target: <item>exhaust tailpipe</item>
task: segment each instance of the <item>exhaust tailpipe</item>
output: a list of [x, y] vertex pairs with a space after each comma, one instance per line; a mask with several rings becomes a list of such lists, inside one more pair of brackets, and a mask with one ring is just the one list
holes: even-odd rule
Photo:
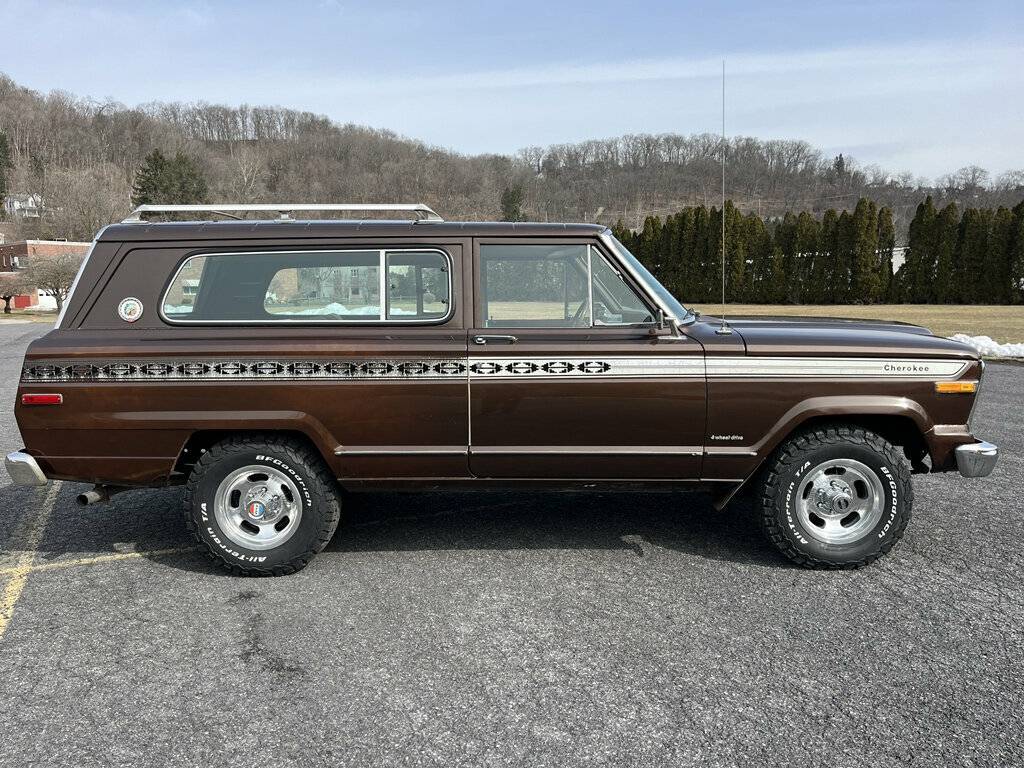
[[109, 500], [109, 495], [103, 486], [95, 486], [94, 489], [85, 492], [78, 495], [76, 500], [79, 505], [84, 506], [105, 502]]
[[76, 502], [82, 506], [88, 506], [109, 501], [111, 496], [128, 489], [126, 488], [117, 486], [97, 485], [92, 489], [80, 494], [76, 498]]

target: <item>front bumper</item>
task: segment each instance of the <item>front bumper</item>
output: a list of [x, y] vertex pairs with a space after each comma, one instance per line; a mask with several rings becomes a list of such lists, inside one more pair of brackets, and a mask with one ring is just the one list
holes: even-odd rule
[[997, 463], [998, 455], [998, 446], [984, 441], [971, 444], [961, 445], [955, 449], [955, 453], [958, 470], [962, 476], [971, 478], [986, 477], [991, 473]]
[[7, 454], [5, 461], [5, 466], [15, 485], [28, 486], [45, 486], [48, 481], [35, 459], [30, 455], [21, 451], [17, 451]]

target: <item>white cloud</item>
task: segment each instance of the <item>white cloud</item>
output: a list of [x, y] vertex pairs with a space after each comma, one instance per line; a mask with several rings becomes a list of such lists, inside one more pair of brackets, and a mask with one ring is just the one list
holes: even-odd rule
[[[851, 74], [870, 77], [872, 73], [884, 73], [893, 87], [924, 85], [930, 88], [969, 85], [1018, 72], [1024, 53], [1024, 46], [979, 44], [960, 41], [941, 44], [875, 46], [770, 54], [739, 54], [726, 57], [728, 79], [778, 75], [847, 76]], [[676, 80], [719, 79], [722, 58], [696, 58], [674, 57], [579, 64], [567, 63], [545, 66], [510, 68], [430, 75], [380, 77], [371, 72], [348, 72], [342, 77], [324, 77], [308, 73], [318, 87], [329, 85], [345, 93], [494, 89], [603, 84]]]

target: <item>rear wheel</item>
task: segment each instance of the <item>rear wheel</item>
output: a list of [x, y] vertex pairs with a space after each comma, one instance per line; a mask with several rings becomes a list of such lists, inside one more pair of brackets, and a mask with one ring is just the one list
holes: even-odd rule
[[909, 468], [900, 451], [879, 435], [859, 427], [839, 425], [806, 432], [788, 441], [779, 448], [763, 475], [759, 511], [760, 523], [767, 536], [784, 555], [802, 566], [816, 568], [856, 568], [869, 564], [889, 551], [902, 536], [910, 519], [913, 499]]
[[337, 486], [318, 454], [307, 446], [293, 439], [271, 437], [260, 439], [238, 437], [218, 443], [205, 453], [196, 464], [186, 485], [185, 514], [189, 527], [218, 563], [241, 575], [283, 575], [301, 570], [326, 546], [338, 525], [340, 506]]

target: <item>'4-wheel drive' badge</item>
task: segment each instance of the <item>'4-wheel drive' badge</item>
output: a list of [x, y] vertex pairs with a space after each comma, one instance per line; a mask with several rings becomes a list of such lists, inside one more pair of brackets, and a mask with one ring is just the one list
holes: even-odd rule
[[143, 315], [143, 304], [138, 298], [132, 297], [127, 297], [122, 299], [118, 306], [118, 314], [123, 321], [131, 323], [136, 321]]

